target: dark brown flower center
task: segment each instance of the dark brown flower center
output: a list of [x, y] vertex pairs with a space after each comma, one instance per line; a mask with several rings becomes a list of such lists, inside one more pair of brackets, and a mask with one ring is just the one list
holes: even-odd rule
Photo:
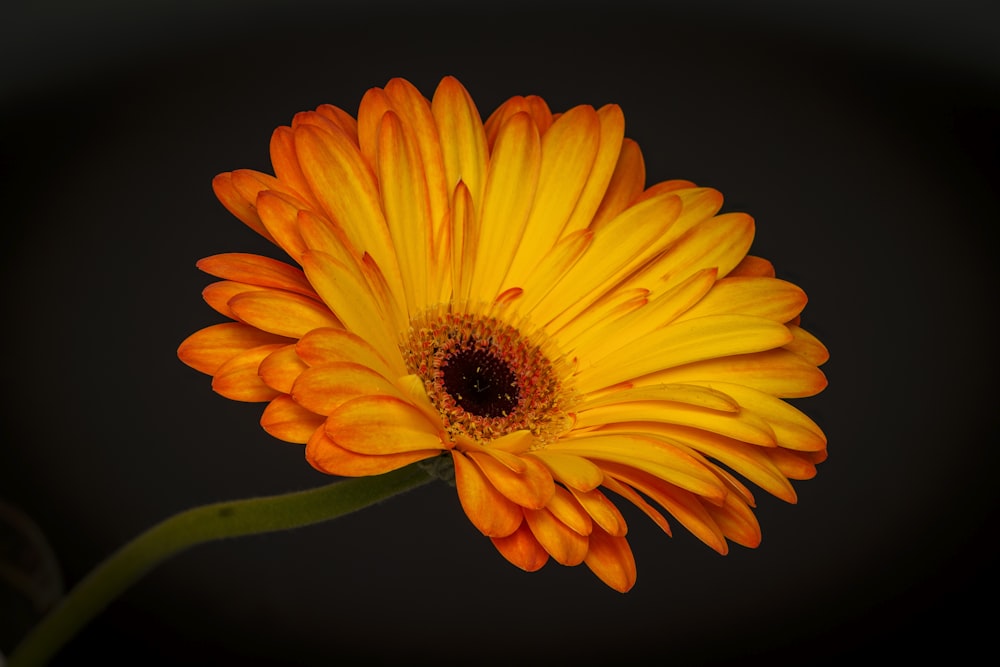
[[519, 391], [516, 377], [506, 362], [487, 350], [479, 349], [464, 349], [450, 355], [443, 361], [441, 371], [444, 388], [461, 408], [472, 415], [489, 418], [507, 416], [519, 402]]
[[484, 443], [515, 431], [528, 430], [543, 442], [569, 428], [571, 420], [564, 409], [566, 395], [559, 380], [561, 374], [542, 348], [542, 336], [527, 337], [517, 329], [493, 317], [446, 311], [426, 314], [413, 320], [407, 338], [400, 343], [408, 368], [422, 380], [429, 399], [439, 412], [445, 430], [454, 435], [464, 435]]

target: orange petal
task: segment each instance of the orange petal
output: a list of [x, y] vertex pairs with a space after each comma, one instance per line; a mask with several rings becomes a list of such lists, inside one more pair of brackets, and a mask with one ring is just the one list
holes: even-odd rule
[[588, 551], [588, 538], [571, 529], [556, 517], [547, 509], [534, 510], [525, 508], [524, 513], [525, 521], [538, 542], [553, 558], [557, 562], [563, 565], [572, 566], [582, 563]]
[[554, 482], [550, 473], [538, 460], [530, 457], [524, 457], [525, 469], [522, 473], [515, 472], [492, 455], [477, 451], [469, 451], [465, 454], [476, 464], [487, 478], [504, 496], [523, 507], [538, 509], [546, 506], [554, 492]]
[[180, 344], [178, 351], [178, 356], [182, 362], [195, 369], [207, 374], [215, 374], [222, 365], [235, 356], [247, 350], [264, 345], [291, 343], [291, 340], [241, 323], [231, 322], [213, 325], [197, 331]]
[[520, 526], [523, 516], [521, 508], [501, 494], [482, 472], [480, 468], [459, 451], [452, 449], [452, 457], [454, 462], [456, 487], [462, 507], [474, 526], [485, 535], [493, 537], [502, 537], [510, 535]]
[[328, 474], [353, 477], [372, 476], [395, 470], [415, 462], [439, 455], [441, 450], [417, 450], [381, 455], [365, 455], [342, 448], [326, 435], [323, 429], [317, 429], [306, 444], [306, 459], [316, 469]]
[[627, 533], [627, 524], [619, 509], [602, 493], [598, 490], [583, 492], [570, 488], [569, 490], [575, 499], [589, 515], [600, 530], [595, 527], [591, 534], [596, 533], [602, 530], [613, 535], [622, 536]]
[[307, 442], [313, 435], [324, 424], [325, 418], [307, 410], [293, 401], [289, 396], [282, 395], [273, 399], [264, 410], [260, 420], [261, 426], [272, 436], [287, 442], [303, 444]]
[[299, 338], [310, 330], [318, 328], [340, 326], [340, 322], [325, 305], [310, 298], [288, 292], [273, 290], [260, 290], [238, 294], [229, 300], [229, 307], [243, 322], [278, 335], [293, 338]]
[[287, 194], [275, 191], [262, 191], [257, 198], [257, 210], [262, 222], [277, 244], [284, 249], [289, 256], [297, 260], [306, 247], [297, 223], [298, 214], [302, 209], [303, 204]]
[[365, 366], [350, 362], [339, 362], [327, 365], [304, 370], [295, 381], [291, 394], [295, 401], [316, 414], [329, 415], [346, 402], [362, 396], [373, 395], [403, 399], [398, 389], [387, 379], [375, 371]]
[[593, 532], [589, 539], [589, 549], [584, 562], [594, 574], [610, 587], [622, 593], [629, 591], [635, 584], [637, 577], [637, 572], [634, 557], [627, 541], [624, 537], [610, 535], [599, 529]]
[[293, 292], [307, 296], [316, 297], [315, 293], [302, 271], [283, 262], [262, 256], [246, 253], [225, 253], [204, 258], [197, 263], [199, 269], [211, 275], [227, 280]]
[[765, 259], [751, 255], [747, 255], [727, 276], [732, 277], [742, 276], [749, 277], [775, 277], [775, 270], [772, 263]]
[[297, 355], [311, 367], [320, 367], [339, 362], [353, 362], [367, 367], [388, 378], [395, 377], [404, 373], [405, 369], [395, 354], [392, 359], [398, 363], [391, 367], [389, 361], [382, 357], [372, 345], [354, 332], [339, 328], [324, 328], [314, 330], [306, 334], [296, 345]]
[[289, 394], [295, 381], [302, 372], [308, 368], [304, 362], [296, 354], [294, 345], [287, 345], [278, 349], [263, 360], [258, 368], [258, 372], [264, 382], [272, 388], [285, 394]]
[[[292, 128], [287, 126], [279, 126], [272, 134], [270, 145], [270, 155], [272, 167], [277, 178], [295, 192], [304, 203], [313, 199], [313, 193], [301, 170], [294, 146], [294, 132]], [[303, 117], [310, 114], [296, 114], [296, 124], [301, 123]]]
[[525, 571], [532, 572], [539, 570], [548, 562], [549, 555], [535, 537], [526, 523], [522, 522], [519, 528], [510, 535], [503, 537], [491, 537], [491, 541], [500, 553], [510, 562]]
[[249, 227], [268, 240], [273, 242], [273, 239], [268, 232], [259, 217], [254, 204], [256, 197], [248, 198], [233, 184], [233, 173], [228, 172], [217, 175], [213, 180], [212, 186], [216, 196], [227, 210]]
[[420, 410], [404, 400], [392, 396], [366, 395], [348, 401], [332, 412], [326, 422], [326, 433], [340, 446], [358, 453], [373, 455], [384, 455], [417, 450], [444, 449], [445, 445], [441, 439], [438, 426], [429, 422]]
[[233, 400], [249, 402], [258, 402], [269, 401], [279, 395], [279, 392], [266, 385], [258, 374], [258, 369], [262, 360], [275, 351], [282, 348], [282, 345], [267, 345], [251, 349], [236, 355], [223, 364], [216, 372], [212, 384], [213, 389], [220, 394]]
[[589, 535], [593, 529], [593, 522], [588, 513], [569, 491], [562, 487], [557, 485], [553, 496], [546, 508], [557, 518], [571, 529], [581, 535]]
[[221, 314], [233, 320], [239, 319], [229, 306], [229, 301], [236, 296], [243, 293], [260, 291], [261, 288], [255, 285], [230, 281], [220, 281], [207, 285], [202, 292], [203, 298], [208, 305]]

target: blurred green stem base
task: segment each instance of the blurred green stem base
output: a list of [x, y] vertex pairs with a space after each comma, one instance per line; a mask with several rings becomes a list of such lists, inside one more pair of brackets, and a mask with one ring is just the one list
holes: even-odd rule
[[275, 496], [212, 504], [188, 510], [169, 518], [138, 536], [95, 568], [20, 643], [9, 658], [8, 667], [32, 667], [46, 664], [51, 657], [85, 625], [131, 585], [160, 562], [194, 545], [221, 539], [291, 529], [334, 519], [422, 485], [434, 479], [417, 463], [379, 476], [345, 480], [314, 489]]

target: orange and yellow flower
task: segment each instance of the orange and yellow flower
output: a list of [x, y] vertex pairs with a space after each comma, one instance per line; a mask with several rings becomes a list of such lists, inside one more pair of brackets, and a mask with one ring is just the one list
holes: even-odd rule
[[686, 181], [666, 181], [647, 188], [639, 145], [625, 137], [621, 108], [578, 106], [556, 115], [539, 96], [512, 97], [483, 122], [471, 97], [457, 80], [447, 77], [429, 100], [402, 78], [367, 92], [355, 117], [329, 104], [301, 114], [272, 134], [270, 150], [275, 176], [243, 169], [216, 176], [214, 190], [229, 212], [285, 251], [295, 264], [235, 252], [206, 258], [197, 266], [221, 280], [205, 288], [205, 301], [231, 321], [197, 331], [179, 347], [182, 361], [213, 377], [213, 389], [233, 400], [267, 402], [260, 424], [276, 438], [305, 445], [305, 457], [318, 470], [341, 477], [374, 475], [438, 456], [452, 461], [458, 498], [471, 521], [511, 563], [532, 572], [551, 559], [566, 566], [584, 563], [605, 583], [622, 592], [634, 586], [636, 571], [623, 517], [606, 491], [633, 503], [669, 534], [668, 514], [716, 551], [726, 554], [729, 541], [752, 547], [761, 541], [751, 492], [736, 475], [791, 503], [797, 499], [789, 479], [809, 479], [826, 455], [826, 439], [819, 426], [783, 399], [815, 395], [827, 385], [819, 367], [829, 356], [821, 343], [798, 325], [807, 296], [796, 286], [776, 278], [770, 262], [747, 254], [755, 230], [746, 213], [721, 213], [721, 193]]

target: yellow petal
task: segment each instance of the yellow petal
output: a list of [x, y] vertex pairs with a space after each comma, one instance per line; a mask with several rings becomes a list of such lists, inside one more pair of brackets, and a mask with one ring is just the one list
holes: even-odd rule
[[755, 277], [727, 277], [717, 282], [707, 294], [696, 304], [677, 318], [680, 321], [711, 315], [734, 314], [761, 317], [784, 323], [797, 316], [805, 305], [807, 300], [805, 293], [798, 287], [785, 281], [769, 278]]
[[[670, 248], [644, 269], [644, 275], [656, 276], [661, 289], [668, 289], [682, 282], [695, 273], [706, 268], [717, 268], [720, 277], [729, 273], [744, 257], [752, 242], [754, 235], [754, 220], [744, 213], [730, 213], [710, 218], [700, 222], [689, 229], [672, 244]], [[684, 223], [683, 215], [677, 219], [679, 224], [670, 230], [674, 232]]]
[[765, 447], [777, 447], [776, 435], [768, 422], [749, 411], [725, 412], [680, 403], [647, 400], [608, 405], [577, 413], [576, 429], [580, 429], [632, 422], [669, 423], [695, 427], [724, 435]]
[[756, 548], [760, 544], [762, 536], [759, 523], [750, 508], [735, 494], [730, 494], [723, 505], [718, 507], [708, 505], [706, 509], [726, 538], [748, 548]]
[[453, 76], [443, 78], [433, 96], [431, 107], [441, 140], [445, 170], [445, 184], [451, 190], [461, 181], [468, 187], [474, 207], [481, 203], [488, 163], [488, 151], [485, 132], [479, 113], [471, 97], [463, 86]]
[[401, 120], [408, 136], [413, 137], [417, 154], [424, 176], [429, 204], [431, 233], [436, 235], [438, 226], [444, 219], [448, 208], [451, 186], [447, 184], [441, 139], [429, 101], [409, 82], [401, 78], [394, 78], [387, 83], [385, 90], [395, 112]]
[[626, 138], [622, 141], [620, 152], [612, 176], [600, 205], [594, 216], [592, 228], [596, 229], [601, 225], [612, 219], [624, 210], [640, 195], [645, 185], [645, 166], [641, 151], [637, 143], [633, 140]]
[[771, 460], [769, 454], [775, 448], [763, 448], [749, 443], [694, 427], [669, 424], [636, 423], [615, 425], [609, 431], [655, 434], [685, 445], [722, 463], [773, 495], [791, 503], [796, 502], [796, 494], [788, 480]]
[[725, 487], [714, 473], [689, 454], [665, 441], [639, 435], [611, 434], [585, 436], [555, 443], [547, 447], [554, 451], [571, 453], [593, 460], [603, 468], [606, 462], [613, 462], [645, 471], [676, 486], [687, 489], [697, 494], [720, 502], [727, 492]]
[[784, 346], [785, 349], [795, 353], [814, 365], [819, 366], [825, 363], [829, 360], [829, 351], [814, 335], [797, 325], [789, 325], [789, 329], [793, 335], [793, 340]]
[[575, 407], [577, 413], [602, 406], [639, 401], [667, 401], [681, 403], [717, 411], [738, 412], [741, 404], [721, 390], [713, 387], [690, 384], [660, 384], [625, 388], [609, 391], [583, 398]]
[[233, 313], [242, 321], [263, 330], [285, 337], [298, 338], [315, 328], [340, 326], [338, 319], [325, 305], [310, 298], [288, 292], [273, 290], [261, 290], [239, 294], [230, 299], [229, 306]]
[[600, 125], [599, 147], [588, 176], [586, 184], [582, 191], [570, 217], [563, 230], [563, 236], [587, 228], [591, 225], [608, 189], [620, 158], [624, 139], [624, 116], [619, 105], [609, 104], [599, 109], [597, 114]]
[[326, 421], [326, 432], [338, 445], [357, 453], [373, 455], [385, 455], [418, 450], [445, 449], [437, 425], [430, 423], [422, 412], [407, 402], [392, 396], [365, 395], [346, 402], [331, 413]]
[[585, 458], [576, 455], [557, 452], [544, 448], [532, 452], [531, 456], [538, 458], [551, 472], [554, 478], [563, 484], [581, 491], [589, 491], [595, 489], [603, 482], [604, 476], [599, 467]]
[[308, 278], [326, 304], [332, 309], [344, 326], [362, 338], [370, 342], [381, 356], [388, 358], [398, 354], [394, 333], [389, 327], [386, 314], [377, 309], [377, 301], [367, 282], [358, 269], [342, 263], [331, 256], [311, 249], [302, 255], [302, 264]]
[[716, 315], [675, 323], [646, 335], [629, 347], [618, 350], [581, 368], [576, 380], [577, 389], [584, 393], [677, 366], [708, 359], [722, 358], [727, 360], [732, 356], [773, 349], [785, 344], [792, 338], [785, 325], [762, 318], [739, 315]]
[[317, 414], [329, 415], [346, 402], [361, 396], [374, 395], [403, 399], [398, 390], [389, 380], [366, 366], [349, 362], [337, 362], [320, 367], [307, 369], [301, 373], [295, 381], [291, 394], [294, 400], [307, 409]]
[[430, 260], [433, 242], [431, 237], [433, 226], [426, 175], [415, 144], [404, 130], [402, 122], [394, 112], [390, 111], [383, 115], [376, 139], [376, 160], [383, 209], [399, 262], [409, 311], [414, 314], [427, 307], [430, 284], [436, 281], [438, 269]]
[[240, 323], [230, 322], [210, 326], [200, 330], [191, 335], [179, 346], [178, 356], [183, 363], [205, 374], [215, 374], [222, 365], [235, 356], [247, 350], [261, 346], [275, 344], [289, 344], [292, 340]]
[[315, 432], [322, 427], [325, 418], [307, 410], [293, 401], [289, 396], [282, 395], [273, 399], [264, 410], [260, 420], [261, 426], [272, 436], [287, 442], [303, 444], [309, 441]]
[[[644, 471], [613, 463], [608, 465], [606, 469], [609, 474], [640, 491], [662, 506], [686, 528], [703, 542], [721, 554], [728, 553], [728, 546], [722, 531], [716, 523], [700, 499], [698, 495], [677, 487]], [[718, 500], [719, 506], [726, 501], [724, 497]]]
[[540, 137], [531, 117], [523, 113], [513, 115], [501, 128], [490, 163], [480, 217], [479, 241], [470, 295], [473, 300], [489, 302], [498, 294], [515, 252], [520, 243], [537, 188], [541, 158]]
[[552, 320], [550, 326], [556, 330], [583, 311], [624, 277], [656, 252], [657, 241], [670, 226], [681, 209], [680, 201], [672, 195], [665, 195], [631, 207], [594, 233], [593, 240], [586, 251], [544, 298], [537, 308], [544, 318]]
[[[606, 312], [602, 307], [595, 307], [583, 312], [566, 325], [559, 333], [560, 340], [566, 340], [565, 345], [571, 346], [580, 357], [598, 359], [614, 351], [630, 346], [633, 341], [637, 340], [653, 331], [667, 326], [709, 293], [716, 283], [717, 269], [709, 268], [696, 273], [681, 283], [651, 299], [635, 300], [636, 307], [626, 309], [624, 313]], [[623, 296], [640, 291], [633, 288], [617, 292]], [[615, 303], [612, 299], [603, 299], [610, 304]], [[641, 290], [641, 294], [648, 295], [648, 290]]]
[[277, 349], [281, 349], [282, 345], [265, 345], [242, 352], [226, 361], [215, 373], [212, 384], [213, 389], [220, 394], [232, 400], [251, 402], [258, 402], [269, 401], [279, 395], [277, 391], [267, 386], [260, 377], [258, 373], [258, 368], [262, 360]]
[[500, 553], [510, 562], [523, 570], [530, 572], [539, 570], [548, 561], [549, 555], [534, 536], [526, 523], [522, 522], [518, 529], [508, 536], [502, 537], [491, 537], [491, 541]]
[[569, 110], [556, 120], [541, 141], [541, 159], [538, 176], [538, 185], [522, 238], [516, 248], [505, 282], [507, 286], [520, 286], [534, 268], [561, 236], [588, 180], [599, 148], [601, 127], [597, 113], [592, 107], [581, 105]]
[[609, 474], [605, 476], [604, 485], [610, 490], [616, 493], [629, 501], [644, 513], [668, 535], [672, 535], [668, 522], [664, 516], [629, 485], [622, 482]]
[[367, 455], [351, 451], [339, 446], [321, 429], [317, 429], [306, 445], [306, 459], [313, 467], [327, 474], [354, 477], [363, 477], [382, 474], [403, 467], [412, 463], [439, 455], [441, 450], [436, 449], [407, 451], [380, 455]]
[[826, 447], [827, 439], [817, 424], [800, 411], [785, 401], [768, 394], [743, 385], [729, 383], [708, 381], [699, 384], [724, 392], [735, 399], [743, 409], [751, 411], [768, 422], [775, 435], [776, 441], [779, 446], [797, 450], [818, 451]]
[[637, 577], [637, 571], [633, 554], [627, 541], [624, 537], [609, 535], [600, 530], [595, 530], [590, 536], [588, 553], [584, 561], [590, 570], [607, 585], [621, 593], [628, 592], [635, 584]]
[[479, 227], [473, 202], [469, 190], [463, 182], [459, 182], [454, 190], [451, 214], [452, 231], [450, 236], [451, 244], [451, 282], [456, 300], [466, 302], [470, 299], [475, 263], [475, 259], [479, 243]]
[[521, 525], [523, 517], [522, 509], [498, 491], [482, 472], [480, 468], [462, 453], [452, 449], [452, 457], [454, 462], [456, 487], [462, 507], [474, 526], [485, 535], [493, 537], [502, 537], [510, 535]]
[[683, 383], [708, 379], [748, 386], [778, 397], [789, 398], [812, 396], [823, 390], [827, 384], [826, 376], [814, 365], [799, 355], [784, 349], [775, 349], [746, 354], [737, 354], [685, 364], [655, 372], [643, 378], [643, 382], [678, 382]]
[[400, 295], [404, 293], [392, 241], [382, 213], [377, 182], [371, 167], [361, 155], [357, 147], [345, 133], [326, 132], [313, 126], [304, 126], [296, 129], [295, 146], [306, 178], [328, 216], [342, 227], [358, 252], [370, 254], [383, 271], [394, 294]]

